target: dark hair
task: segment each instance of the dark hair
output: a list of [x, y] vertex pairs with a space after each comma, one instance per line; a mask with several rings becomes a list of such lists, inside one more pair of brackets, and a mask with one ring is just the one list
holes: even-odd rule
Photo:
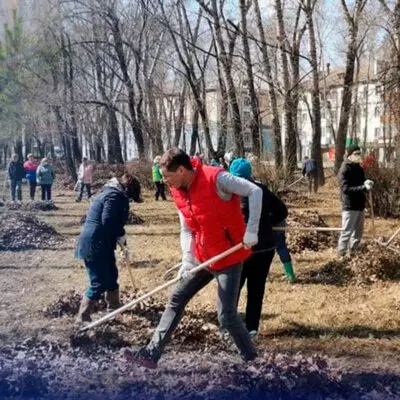
[[192, 171], [193, 169], [189, 155], [182, 150], [178, 148], [172, 148], [167, 150], [161, 158], [160, 163], [160, 167], [165, 167], [168, 171], [175, 172], [181, 165], [188, 170]]
[[118, 179], [119, 181], [125, 188], [128, 198], [133, 200], [135, 202], [140, 203], [144, 201], [141, 198], [141, 186], [139, 181], [129, 172], [125, 170], [123, 175]]

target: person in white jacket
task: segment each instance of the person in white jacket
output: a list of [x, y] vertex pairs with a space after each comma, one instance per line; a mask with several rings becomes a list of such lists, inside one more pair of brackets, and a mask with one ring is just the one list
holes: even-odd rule
[[88, 161], [87, 157], [83, 157], [82, 162], [79, 168], [78, 173], [78, 195], [75, 202], [78, 202], [82, 201], [83, 193], [86, 186], [88, 200], [92, 197], [91, 191], [91, 187], [93, 180], [92, 174], [93, 170], [93, 165]]

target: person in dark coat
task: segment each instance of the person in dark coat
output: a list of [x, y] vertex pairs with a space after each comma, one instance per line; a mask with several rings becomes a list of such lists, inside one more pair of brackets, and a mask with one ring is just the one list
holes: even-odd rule
[[342, 226], [343, 230], [340, 236], [338, 246], [338, 252], [340, 256], [344, 256], [349, 248], [350, 253], [357, 251], [359, 247], [363, 233], [364, 223], [364, 211], [366, 203], [366, 192], [372, 189], [374, 182], [365, 178], [364, 168], [361, 165], [362, 160], [360, 147], [356, 145], [348, 146], [346, 151], [347, 159], [344, 160], [339, 171], [338, 177], [340, 186], [342, 207]]
[[304, 177], [307, 177], [308, 183], [308, 192], [311, 196], [311, 194], [313, 190], [316, 194], [318, 190], [318, 170], [317, 163], [314, 159], [310, 159], [306, 156], [304, 160], [302, 173]]
[[[247, 159], [239, 158], [233, 161], [230, 166], [230, 173], [235, 176], [244, 178], [252, 182], [262, 189], [263, 193], [262, 209], [259, 226], [258, 239], [258, 244], [253, 247], [253, 254], [244, 262], [241, 279], [240, 290], [247, 281], [247, 298], [245, 322], [250, 335], [253, 339], [257, 336], [258, 332], [266, 283], [270, 268], [275, 252], [275, 242], [274, 233], [272, 229], [273, 225], [285, 220], [287, 216], [287, 209], [284, 203], [280, 200], [263, 184], [252, 179], [252, 168], [250, 163]], [[242, 210], [246, 223], [249, 215], [249, 205], [247, 197], [241, 197], [241, 204]]]
[[22, 180], [25, 176], [25, 171], [22, 163], [19, 159], [18, 154], [14, 154], [8, 166], [8, 175], [10, 180], [11, 196], [11, 201], [15, 201], [17, 197], [17, 201], [22, 201]]
[[90, 284], [82, 300], [76, 323], [91, 322], [90, 315], [96, 302], [105, 294], [105, 299], [109, 310], [119, 308], [119, 296], [118, 271], [114, 252], [118, 243], [122, 247], [128, 244], [124, 227], [129, 217], [129, 199], [137, 201], [140, 197], [140, 187], [137, 180], [130, 174], [126, 172], [119, 179], [113, 178], [105, 185], [103, 191], [94, 199], [88, 212], [83, 229], [79, 237], [76, 252], [77, 258], [84, 260], [88, 275]]

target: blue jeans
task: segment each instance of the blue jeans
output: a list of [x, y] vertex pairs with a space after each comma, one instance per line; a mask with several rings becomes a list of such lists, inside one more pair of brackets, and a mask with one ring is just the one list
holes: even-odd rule
[[22, 181], [20, 180], [11, 180], [10, 182], [11, 196], [11, 200], [14, 201], [16, 200], [16, 196], [18, 201], [22, 201]]
[[[274, 231], [274, 237], [276, 248], [276, 252], [277, 252], [282, 263], [284, 264], [288, 262], [291, 262], [291, 258], [289, 250], [286, 243], [286, 236], [285, 231]], [[278, 227], [284, 227], [286, 226], [286, 222], [285, 220], [275, 225]]]
[[164, 312], [159, 323], [147, 348], [154, 361], [158, 361], [164, 348], [181, 319], [185, 308], [190, 299], [204, 287], [214, 278], [218, 281], [218, 293], [217, 308], [218, 318], [221, 328], [225, 328], [229, 332], [242, 355], [244, 359], [249, 360], [254, 358], [257, 354], [256, 350], [245, 326], [237, 311], [237, 298], [239, 294], [239, 290], [242, 268], [242, 264], [236, 264], [228, 269], [214, 274], [204, 269], [195, 274], [181, 280], [174, 288]]
[[116, 266], [116, 262], [114, 252], [106, 257], [99, 257], [92, 260], [84, 260], [86, 268], [88, 273], [90, 285], [86, 292], [87, 297], [92, 300], [99, 300], [103, 295], [105, 291], [112, 291], [118, 289], [118, 270]]

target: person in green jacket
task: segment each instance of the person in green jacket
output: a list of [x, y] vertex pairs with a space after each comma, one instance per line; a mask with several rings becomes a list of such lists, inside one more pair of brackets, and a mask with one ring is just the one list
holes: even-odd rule
[[152, 174], [153, 181], [155, 184], [155, 199], [157, 202], [159, 198], [161, 195], [162, 200], [166, 200], [165, 189], [165, 183], [164, 183], [162, 174], [160, 169], [159, 164], [161, 157], [162, 156], [156, 156], [153, 161]]
[[51, 190], [55, 177], [55, 173], [49, 159], [45, 157], [42, 159], [40, 164], [36, 172], [37, 184], [41, 186], [41, 197], [42, 201], [51, 201]]

